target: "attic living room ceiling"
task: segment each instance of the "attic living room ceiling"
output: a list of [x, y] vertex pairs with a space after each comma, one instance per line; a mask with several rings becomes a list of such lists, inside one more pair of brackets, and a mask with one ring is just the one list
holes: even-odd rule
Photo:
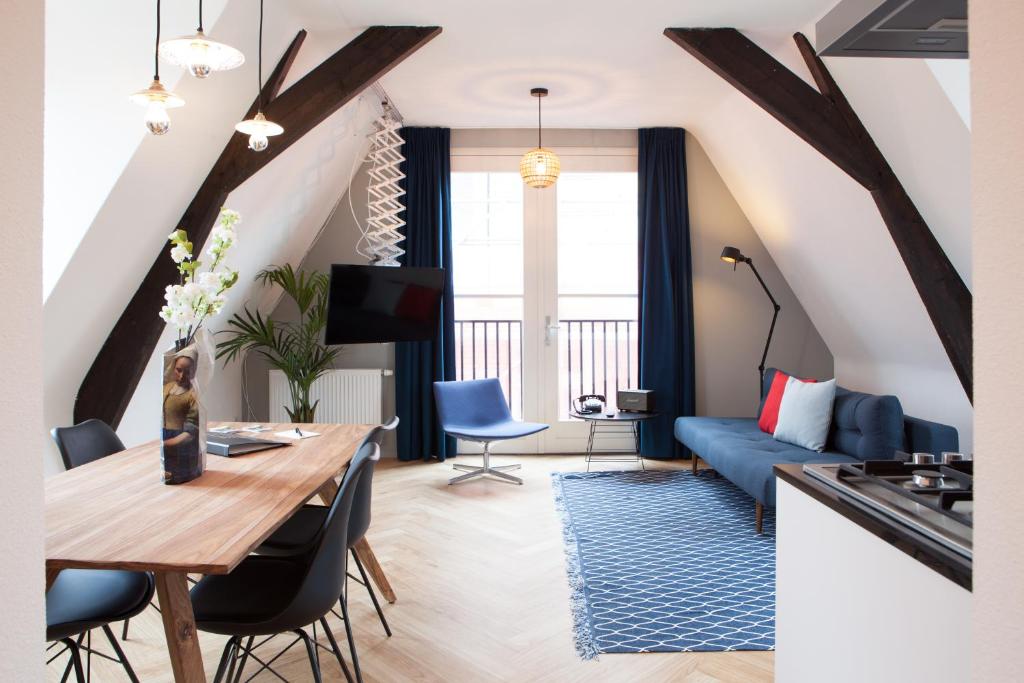
[[835, 0], [717, 0], [713, 2], [680, 2], [676, 0], [645, 0], [628, 4], [613, 0], [565, 0], [555, 3], [534, 0], [512, 3], [449, 0], [444, 2], [355, 0], [300, 0], [294, 10], [320, 33], [345, 35], [349, 27], [375, 25], [443, 25], [445, 34], [419, 53], [415, 62], [381, 80], [400, 107], [408, 125], [435, 125], [440, 123], [453, 128], [518, 128], [532, 125], [530, 89], [542, 81], [552, 95], [545, 104], [545, 125], [554, 128], [631, 128], [662, 125], [686, 125], [717, 102], [728, 90], [704, 67], [684, 55], [660, 34], [668, 26], [727, 26], [741, 29], [768, 50], [790, 39], [795, 26], [806, 31], [835, 4]]

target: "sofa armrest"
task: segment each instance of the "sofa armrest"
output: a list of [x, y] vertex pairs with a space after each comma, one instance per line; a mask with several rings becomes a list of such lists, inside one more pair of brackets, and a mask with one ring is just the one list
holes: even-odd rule
[[956, 452], [959, 448], [958, 430], [951, 426], [905, 415], [904, 422], [908, 451], [912, 453], [916, 452], [931, 453], [937, 456], [942, 452], [947, 451]]

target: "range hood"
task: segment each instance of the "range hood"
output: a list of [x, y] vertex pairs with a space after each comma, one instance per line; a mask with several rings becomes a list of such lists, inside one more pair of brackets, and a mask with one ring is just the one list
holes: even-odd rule
[[939, 58], [968, 58], [967, 11], [967, 0], [841, 0], [829, 13], [816, 24], [816, 41], [820, 55], [835, 56]]

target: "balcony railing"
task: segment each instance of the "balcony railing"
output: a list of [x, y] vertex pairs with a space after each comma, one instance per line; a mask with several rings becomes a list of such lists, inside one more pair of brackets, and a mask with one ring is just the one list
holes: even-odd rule
[[616, 390], [638, 386], [637, 320], [600, 320], [576, 319], [559, 321], [559, 373], [560, 417], [564, 419], [572, 408], [573, 399], [584, 394], [599, 394], [606, 397], [609, 410], [616, 409]]
[[518, 419], [522, 419], [523, 403], [522, 380], [522, 320], [456, 320], [455, 325], [456, 365], [456, 379], [463, 380], [496, 377], [500, 381], [511, 412]]
[[[558, 348], [558, 377], [559, 417], [567, 420], [573, 399], [583, 394], [600, 394], [606, 396], [610, 410], [615, 408], [616, 390], [638, 386], [637, 343], [637, 320], [568, 319], [559, 321]], [[456, 376], [458, 380], [496, 377], [500, 381], [511, 411], [518, 420], [523, 415], [523, 326], [521, 320], [456, 320], [455, 324]]]

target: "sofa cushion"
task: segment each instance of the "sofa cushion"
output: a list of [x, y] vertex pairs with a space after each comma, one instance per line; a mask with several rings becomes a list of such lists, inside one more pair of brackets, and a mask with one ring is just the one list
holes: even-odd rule
[[[761, 430], [769, 434], [774, 434], [778, 423], [779, 412], [787, 384], [790, 377], [781, 371], [774, 371], [770, 388], [764, 399], [758, 415], [758, 425]], [[801, 379], [802, 382], [817, 383], [816, 379]]]
[[835, 379], [820, 383], [806, 383], [792, 377], [787, 380], [787, 387], [780, 406], [777, 426], [773, 434], [775, 439], [821, 453], [825, 447], [832, 419], [832, 412], [836, 386]]
[[715, 470], [761, 503], [771, 506], [775, 506], [775, 479], [772, 466], [777, 463], [801, 463], [856, 462], [855, 458], [840, 453], [828, 452], [819, 453], [774, 440], [772, 436], [761, 431], [754, 418], [680, 417], [675, 421], [675, 437], [704, 460]]
[[881, 396], [851, 391], [837, 386], [834, 403], [832, 424], [827, 449], [852, 456], [860, 460], [893, 459], [896, 450], [903, 450], [905, 445], [904, 418], [901, 404], [895, 396]]

